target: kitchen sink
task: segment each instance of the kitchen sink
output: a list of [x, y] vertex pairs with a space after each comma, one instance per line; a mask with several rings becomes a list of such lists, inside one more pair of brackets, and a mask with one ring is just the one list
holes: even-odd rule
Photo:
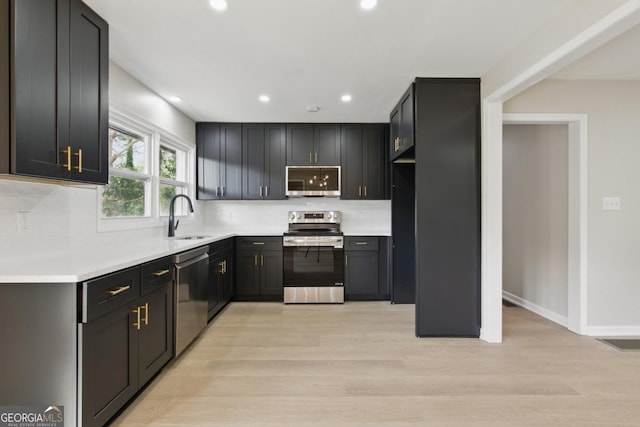
[[174, 237], [175, 240], [197, 240], [209, 238], [211, 236], [199, 235], [195, 235], [191, 236], [184, 236]]

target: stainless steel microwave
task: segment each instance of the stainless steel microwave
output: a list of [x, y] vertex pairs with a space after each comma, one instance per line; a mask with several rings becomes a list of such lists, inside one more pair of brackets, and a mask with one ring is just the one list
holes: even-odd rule
[[340, 166], [286, 166], [286, 196], [299, 197], [307, 196], [316, 197], [339, 197], [341, 193], [341, 171]]

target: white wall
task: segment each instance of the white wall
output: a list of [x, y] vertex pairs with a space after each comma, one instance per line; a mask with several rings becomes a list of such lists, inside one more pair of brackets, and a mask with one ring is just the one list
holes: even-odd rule
[[566, 325], [568, 310], [568, 125], [505, 125], [503, 131], [503, 290], [507, 292], [507, 298], [556, 319], [563, 319]]
[[[637, 162], [640, 157], [640, 89], [640, 81], [580, 81], [546, 80], [506, 102], [504, 106], [505, 113], [588, 113], [588, 119], [588, 321], [590, 334], [640, 333], [640, 311], [637, 306], [640, 299], [640, 220], [640, 193], [637, 186], [640, 181], [640, 169]], [[618, 211], [602, 211], [602, 198], [610, 196], [621, 197], [622, 209]]]
[[[35, 251], [55, 251], [61, 248], [74, 247], [90, 244], [109, 244], [130, 241], [131, 237], [161, 236], [165, 228], [142, 229], [130, 232], [97, 233], [97, 188], [89, 186], [82, 188], [40, 183], [0, 180], [0, 255], [1, 262], [11, 262], [11, 257], [27, 256]], [[190, 143], [195, 145], [195, 122], [175, 108], [115, 64], [110, 62], [110, 85], [109, 98], [110, 106], [117, 108], [120, 112], [144, 119]], [[27, 219], [26, 230], [18, 230], [19, 215]], [[201, 216], [196, 218], [195, 226], [203, 221]]]
[[245, 234], [252, 234], [258, 232], [265, 234], [281, 234], [287, 229], [288, 211], [303, 210], [336, 210], [342, 212], [342, 219], [341, 228], [345, 234], [360, 235], [366, 234], [373, 235], [391, 235], [391, 205], [389, 200], [369, 201], [344, 201], [332, 198], [295, 198], [290, 200], [278, 201], [213, 201], [204, 203], [207, 230], [218, 231], [231, 230]]

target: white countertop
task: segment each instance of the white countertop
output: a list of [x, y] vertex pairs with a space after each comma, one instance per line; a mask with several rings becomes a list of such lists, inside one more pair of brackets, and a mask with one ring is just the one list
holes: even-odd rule
[[[207, 236], [201, 239], [185, 240], [163, 237], [143, 239], [123, 243], [97, 244], [87, 242], [74, 248], [57, 248], [50, 250], [46, 248], [35, 248], [27, 254], [3, 258], [0, 270], [0, 284], [5, 283], [76, 283], [167, 256], [209, 244], [217, 241], [236, 236], [281, 236], [283, 231], [244, 229], [233, 232], [209, 231], [188, 234]], [[374, 233], [344, 233], [348, 236], [381, 235]]]
[[32, 257], [22, 256], [5, 263], [0, 271], [0, 283], [74, 283], [79, 282], [170, 255], [209, 244], [216, 241], [235, 236], [235, 234], [218, 234], [206, 233], [206, 238], [194, 240], [184, 240], [164, 238], [150, 239], [145, 239], [121, 245], [96, 245], [86, 244], [81, 249], [52, 251], [45, 253], [38, 253]]

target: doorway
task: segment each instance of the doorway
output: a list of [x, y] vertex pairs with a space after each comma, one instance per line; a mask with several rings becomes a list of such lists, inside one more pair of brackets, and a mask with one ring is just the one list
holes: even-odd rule
[[[522, 297], [521, 305], [557, 323], [562, 324], [575, 333], [582, 334], [587, 334], [587, 225], [587, 116], [579, 114], [503, 114], [503, 125], [567, 125], [567, 167], [566, 244], [566, 275], [567, 279], [566, 298], [566, 319], [563, 315], [562, 310], [538, 310], [545, 308], [543, 304], [526, 304], [532, 302]], [[562, 292], [555, 288], [555, 292]]]

